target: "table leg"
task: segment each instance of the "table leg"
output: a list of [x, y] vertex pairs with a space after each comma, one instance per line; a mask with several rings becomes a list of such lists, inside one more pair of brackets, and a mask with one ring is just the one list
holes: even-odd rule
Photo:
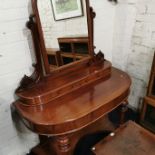
[[54, 141], [54, 146], [56, 154], [59, 155], [71, 155], [71, 147], [70, 138], [69, 137], [65, 135], [66, 136], [57, 136], [55, 137], [53, 143]]
[[121, 106], [121, 112], [120, 121], [120, 125], [124, 124], [125, 122], [125, 115], [128, 109], [127, 104], [128, 106], [128, 101], [127, 100], [123, 102]]

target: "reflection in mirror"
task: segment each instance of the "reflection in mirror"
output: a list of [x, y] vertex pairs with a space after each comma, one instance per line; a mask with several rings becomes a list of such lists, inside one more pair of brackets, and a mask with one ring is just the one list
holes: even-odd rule
[[61, 66], [76, 62], [76, 61], [89, 57], [88, 34], [87, 15], [86, 5], [86, 1], [84, 0], [38, 0], [38, 8], [41, 22], [41, 26], [43, 31], [45, 45], [48, 58], [48, 62], [50, 66], [50, 70], [54, 70]]

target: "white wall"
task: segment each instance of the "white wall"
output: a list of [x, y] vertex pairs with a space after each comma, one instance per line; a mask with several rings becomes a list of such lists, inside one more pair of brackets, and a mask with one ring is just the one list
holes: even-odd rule
[[118, 5], [117, 3], [116, 7], [115, 22], [113, 38], [113, 46], [112, 55], [113, 65], [121, 69], [125, 70], [128, 57], [128, 53], [130, 53], [132, 49], [131, 48], [131, 44], [133, 29], [135, 25], [136, 15], [137, 11], [136, 6], [136, 1], [138, 0], [132, 0], [132, 2], [129, 1], [131, 0], [120, 0]]
[[155, 28], [155, 14], [154, 10], [155, 2], [154, 0], [119, 0], [119, 3], [116, 8], [115, 25], [114, 38], [113, 43], [112, 59], [113, 65], [124, 70], [129, 73], [132, 79], [132, 84], [131, 91], [129, 99], [129, 102], [132, 107], [137, 108], [141, 97], [145, 96], [149, 78], [150, 72], [153, 56], [153, 52], [155, 48], [155, 40], [154, 36]]
[[25, 28], [25, 24], [28, 18], [28, 0], [12, 0], [14, 1], [6, 0], [0, 0], [0, 155], [19, 155], [26, 154], [30, 148], [38, 143], [38, 138], [33, 134], [25, 130], [25, 132], [18, 132], [14, 126], [13, 122], [11, 118], [10, 105], [15, 99], [14, 95], [14, 91], [24, 74], [28, 74], [29, 75], [32, 71], [32, 66], [31, 68], [32, 61], [30, 52], [30, 48], [28, 42], [28, 37], [30, 42], [31, 40], [29, 31]]
[[112, 53], [113, 39], [114, 27], [115, 9], [115, 5], [113, 5], [106, 0], [90, 0], [91, 4], [89, 5], [93, 6], [94, 11], [96, 12], [96, 16], [94, 26], [94, 43], [96, 47], [95, 51], [96, 53], [100, 50], [105, 54], [105, 58], [111, 61], [112, 59]]
[[64, 20], [55, 21], [54, 18], [53, 12], [52, 10], [51, 1], [47, 0], [38, 0], [38, 5], [40, 16], [42, 27], [43, 30], [46, 47], [47, 48], [59, 48], [58, 42], [57, 38], [69, 36], [88, 36], [87, 20], [87, 16], [85, 0], [82, 1], [83, 7], [84, 16], [79, 17], [75, 18], [72, 18]]
[[155, 49], [155, 40], [154, 36], [155, 28], [155, 1], [153, 0], [138, 0], [138, 4], [136, 6], [137, 10], [137, 14], [135, 24], [132, 35], [132, 51], [128, 54], [127, 69], [126, 67], [127, 72], [131, 75], [133, 82], [131, 94], [130, 98], [130, 102], [134, 107], [138, 107], [138, 102], [141, 97], [145, 96], [146, 92], [146, 87], [147, 89], [149, 79], [151, 66]]

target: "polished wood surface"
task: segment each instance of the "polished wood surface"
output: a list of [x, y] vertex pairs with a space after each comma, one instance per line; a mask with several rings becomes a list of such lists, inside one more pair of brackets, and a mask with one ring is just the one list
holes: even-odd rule
[[32, 87], [28, 89], [23, 90], [16, 93], [20, 98], [23, 102], [23, 104], [31, 105], [35, 105], [44, 104], [49, 102], [54, 98], [59, 97], [67, 93], [77, 89], [83, 86], [91, 83], [97, 80], [97, 79], [106, 78], [110, 77], [111, 71], [111, 63], [107, 61], [106, 61], [102, 64], [97, 64], [92, 66], [88, 66], [88, 64], [82, 65], [81, 66], [79, 69], [73, 70], [72, 70], [66, 74], [67, 73], [60, 75], [62, 76], [52, 76], [46, 77]]
[[50, 101], [49, 103], [37, 106], [28, 106], [24, 104], [20, 101], [15, 102], [14, 105], [21, 117], [26, 120], [27, 126], [32, 130], [40, 134], [44, 134], [59, 135], [77, 131], [81, 129], [95, 121], [114, 109], [115, 108], [120, 105], [123, 101], [127, 99], [131, 82], [129, 76], [125, 73], [119, 70], [113, 68], [112, 73], [110, 78], [106, 80], [101, 79], [91, 84], [76, 90], [72, 92]]
[[155, 135], [143, 128], [135, 123], [131, 121], [129, 122], [118, 129], [113, 134], [113, 136], [109, 136], [104, 139], [96, 145], [93, 149], [96, 150], [93, 152], [97, 155], [154, 155], [155, 153]]
[[88, 37], [86, 36], [75, 36], [77, 35], [73, 36], [63, 37], [58, 38], [58, 42], [61, 43], [88, 43], [89, 41]]

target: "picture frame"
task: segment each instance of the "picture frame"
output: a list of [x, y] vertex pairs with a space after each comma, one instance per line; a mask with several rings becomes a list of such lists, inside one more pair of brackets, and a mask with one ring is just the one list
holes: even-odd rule
[[82, 1], [80, 0], [51, 0], [53, 13], [54, 18], [56, 21], [63, 20], [71, 18], [79, 17], [85, 15], [83, 14], [83, 10]]

